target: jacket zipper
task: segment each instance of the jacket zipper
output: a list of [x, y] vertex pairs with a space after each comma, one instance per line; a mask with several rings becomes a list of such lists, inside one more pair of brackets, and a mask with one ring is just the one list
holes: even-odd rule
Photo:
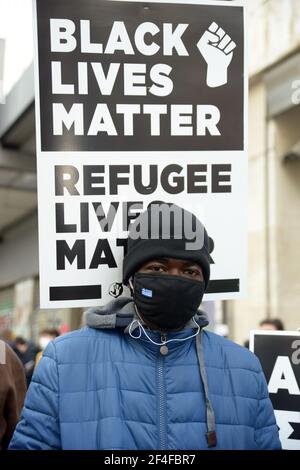
[[[158, 380], [158, 390], [159, 398], [158, 402], [159, 412], [159, 450], [166, 450], [166, 406], [165, 379], [164, 374], [165, 364], [165, 358], [159, 351], [158, 362], [157, 374]], [[165, 342], [167, 339], [166, 335], [161, 334], [161, 342]]]

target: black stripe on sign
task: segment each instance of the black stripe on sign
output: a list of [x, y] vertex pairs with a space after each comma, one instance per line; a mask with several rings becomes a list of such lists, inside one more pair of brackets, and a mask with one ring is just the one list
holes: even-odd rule
[[240, 290], [240, 280], [238, 279], [226, 279], [224, 280], [213, 280], [209, 281], [208, 287], [205, 292], [206, 293], [214, 293], [239, 292]]
[[66, 286], [50, 287], [49, 292], [51, 301], [61, 301], [73, 300], [96, 299], [100, 299], [102, 295], [101, 289], [101, 285], [88, 285], [84, 286]]

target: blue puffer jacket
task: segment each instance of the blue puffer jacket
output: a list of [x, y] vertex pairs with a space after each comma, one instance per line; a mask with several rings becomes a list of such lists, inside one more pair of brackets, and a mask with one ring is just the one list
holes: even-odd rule
[[[105, 308], [92, 311], [86, 315], [90, 326], [58, 338], [48, 346], [38, 366], [29, 389], [20, 421], [11, 442], [10, 449], [103, 449], [107, 450], [166, 449], [186, 450], [208, 449], [206, 437], [208, 416], [205, 401], [205, 386], [213, 408], [216, 426], [217, 444], [213, 449], [280, 449], [277, 427], [265, 380], [259, 362], [254, 355], [244, 348], [209, 332], [202, 332], [202, 360], [206, 363], [201, 376], [195, 338], [168, 343], [168, 354], [162, 355], [159, 346], [150, 342], [140, 327], [131, 332], [133, 339], [124, 328], [133, 320], [133, 307], [129, 299], [117, 299]], [[184, 339], [195, 333], [190, 324], [181, 333], [169, 334], [167, 339]], [[147, 333], [155, 342], [160, 342], [160, 334], [147, 329]], [[201, 328], [208, 323], [201, 314], [195, 318]]]

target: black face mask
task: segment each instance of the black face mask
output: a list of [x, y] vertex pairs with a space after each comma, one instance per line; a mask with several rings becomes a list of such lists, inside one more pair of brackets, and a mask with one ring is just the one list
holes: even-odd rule
[[137, 308], [143, 319], [162, 330], [172, 330], [179, 329], [185, 325], [195, 314], [202, 300], [205, 289], [205, 285], [204, 281], [199, 281], [178, 276], [161, 274], [151, 274], [137, 273], [134, 277], [133, 287], [134, 289], [134, 300]]

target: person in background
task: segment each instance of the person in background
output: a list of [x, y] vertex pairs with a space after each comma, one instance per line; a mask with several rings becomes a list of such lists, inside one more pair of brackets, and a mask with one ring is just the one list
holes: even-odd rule
[[259, 325], [259, 329], [264, 330], [272, 330], [277, 331], [275, 330], [281, 331], [285, 330], [283, 322], [279, 319], [266, 319], [262, 321], [261, 321]]
[[29, 386], [33, 373], [34, 369], [36, 356], [39, 350], [35, 344], [26, 340], [22, 337], [18, 336], [15, 340], [13, 345], [13, 349], [22, 363], [25, 371], [27, 386]]
[[6, 343], [11, 347], [13, 347], [14, 342], [15, 338], [15, 336], [12, 331], [13, 330], [7, 329], [5, 329], [0, 332], [0, 340], [2, 340]]
[[63, 335], [69, 333], [71, 331], [69, 325], [65, 323], [64, 323], [60, 326], [59, 331], [59, 335]]
[[[259, 330], [276, 331], [282, 331], [285, 329], [284, 326], [283, 322], [279, 319], [264, 319], [266, 320], [262, 320], [259, 324]], [[244, 348], [245, 346], [248, 350], [249, 348], [249, 339], [244, 342]]]
[[4, 341], [0, 340], [0, 449], [2, 450], [7, 449], [9, 443], [19, 419], [19, 415], [23, 406], [25, 395], [27, 389], [25, 375], [23, 367], [17, 356], [11, 348]]
[[59, 331], [55, 328], [49, 328], [41, 331], [39, 337], [39, 345], [41, 349], [41, 350], [36, 356], [35, 363], [35, 367], [37, 366], [42, 356], [44, 351], [50, 342], [56, 338], [60, 335]]

